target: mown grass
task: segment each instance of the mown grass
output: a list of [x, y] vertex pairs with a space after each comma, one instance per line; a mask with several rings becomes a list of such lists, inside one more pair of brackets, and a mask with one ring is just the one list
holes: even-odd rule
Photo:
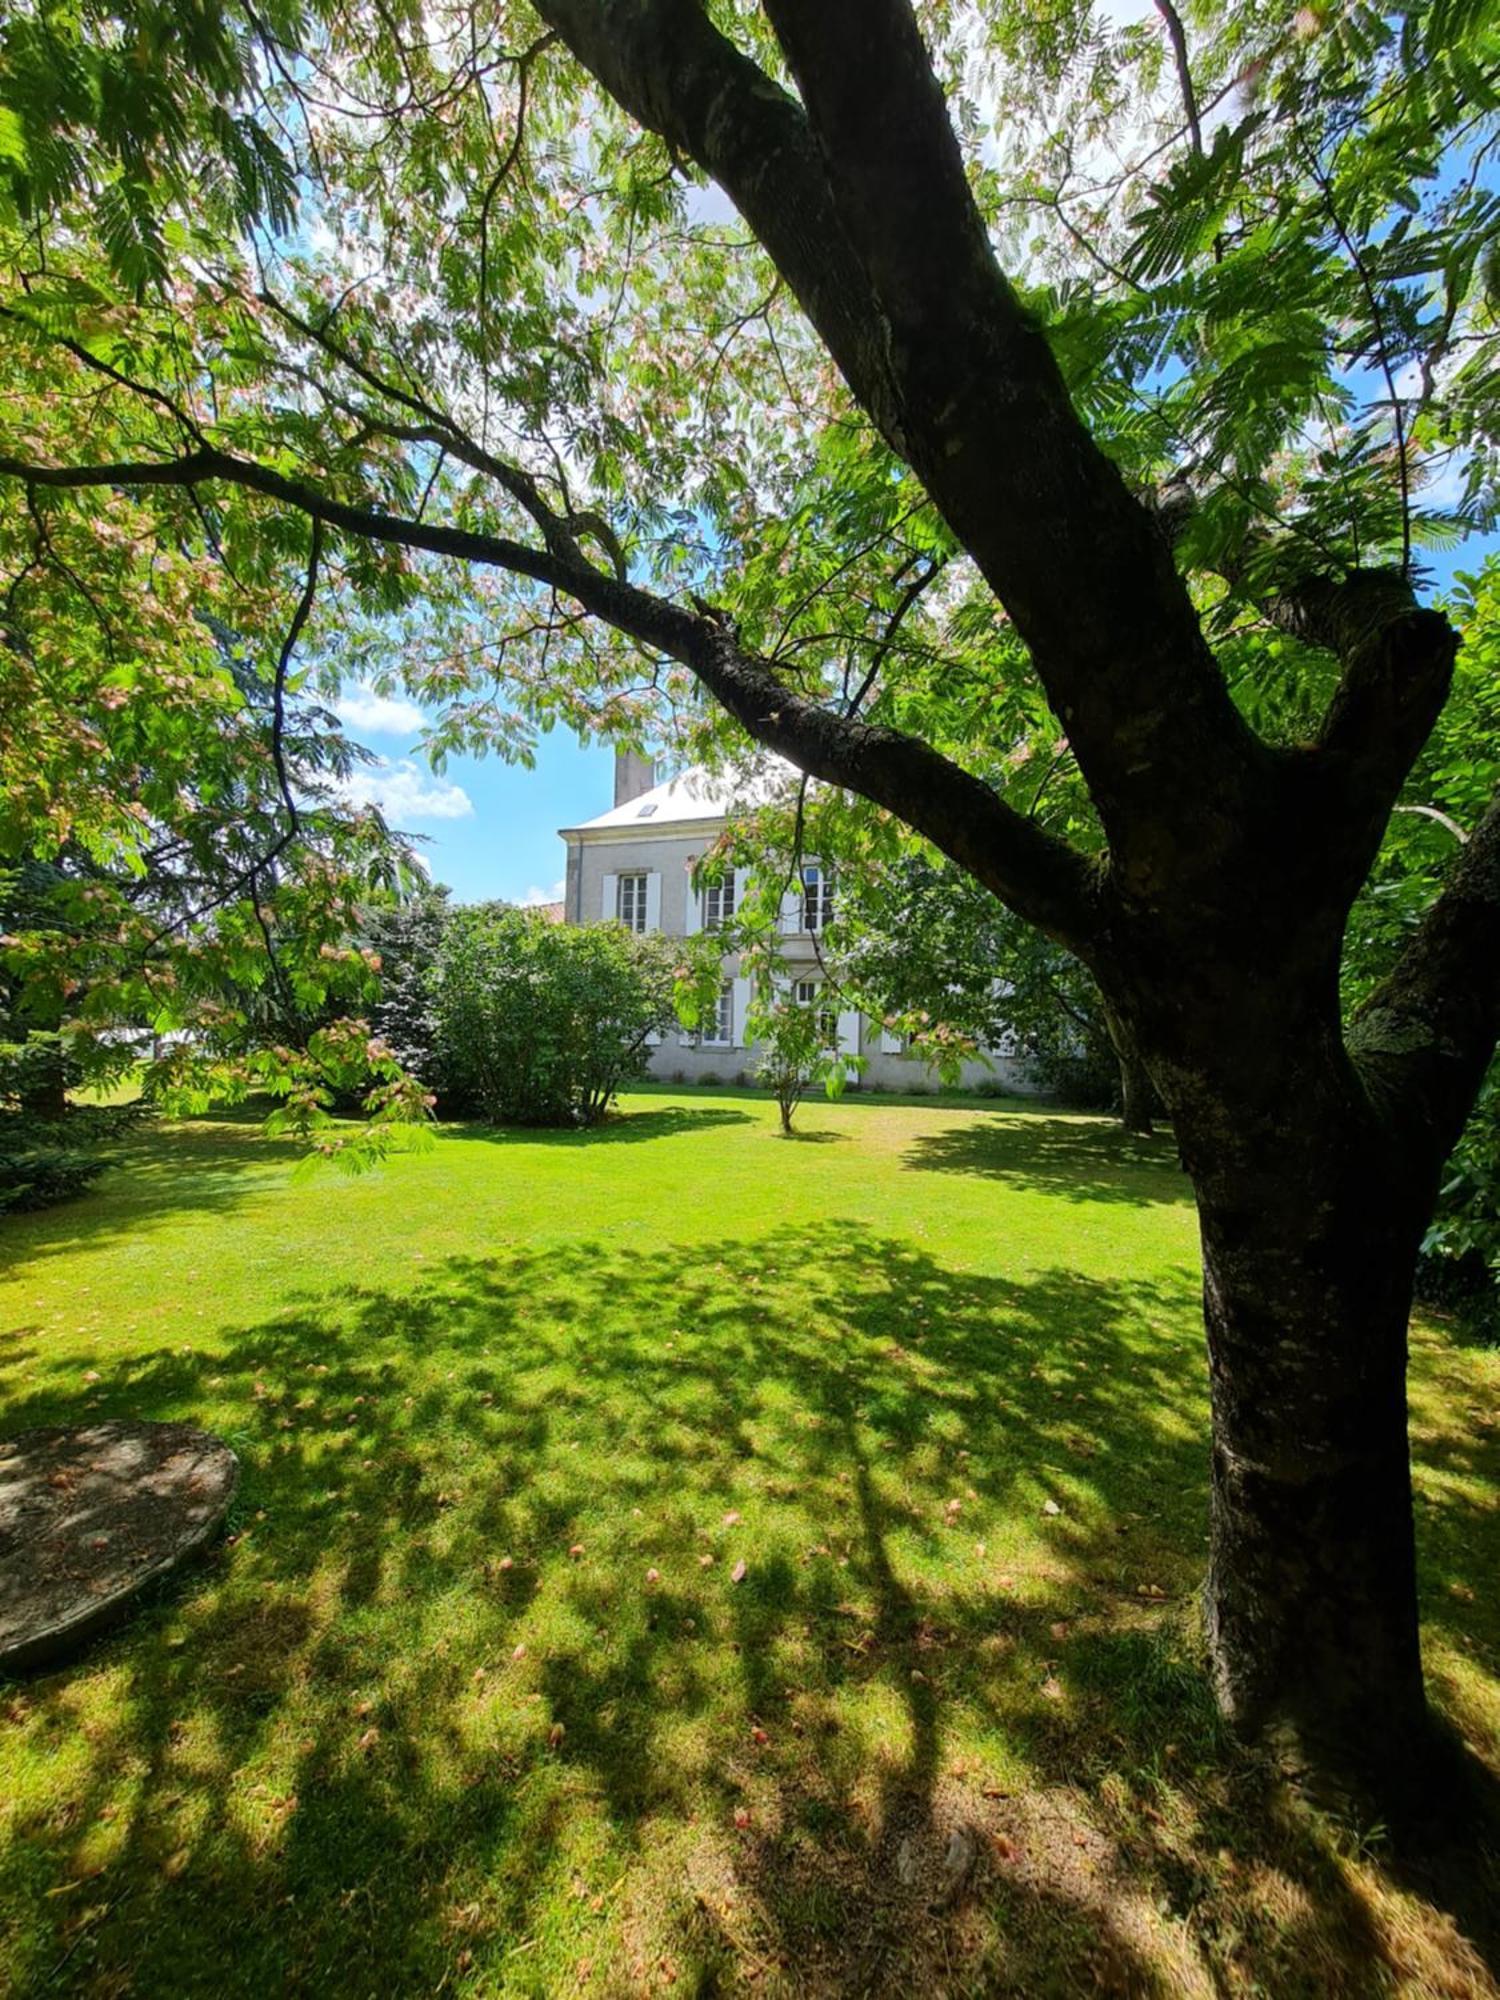
[[[564, 1136], [456, 1132], [360, 1181], [304, 1176], [248, 1123], [204, 1121], [148, 1134], [90, 1198], [2, 1227], [5, 1428], [110, 1415], [193, 1418], [229, 1437], [245, 1465], [232, 1536], [210, 1565], [69, 1667], [0, 1691], [0, 1979], [10, 1991], [156, 1994], [963, 1993], [1444, 1994], [1491, 1991], [1483, 1911], [1440, 1875], [1417, 1887], [1387, 1869], [1377, 1829], [1341, 1826], [1290, 1796], [1219, 1737], [1197, 1662], [1192, 1605], [1204, 1558], [1205, 1410], [1193, 1214], [1171, 1149], [1048, 1110], [865, 1102], [808, 1106], [801, 1140], [781, 1141], [763, 1098], [641, 1091], [602, 1131]], [[1490, 1768], [1500, 1769], [1496, 1357], [1416, 1328], [1414, 1402], [1430, 1674], [1436, 1695]]]

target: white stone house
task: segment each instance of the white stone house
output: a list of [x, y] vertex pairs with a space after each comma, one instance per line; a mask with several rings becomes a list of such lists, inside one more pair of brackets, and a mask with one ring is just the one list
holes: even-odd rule
[[[718, 928], [728, 920], [745, 890], [745, 870], [737, 870], [721, 885], [694, 890], [692, 866], [719, 838], [733, 802], [730, 788], [697, 769], [656, 784], [650, 762], [623, 751], [616, 758], [614, 807], [592, 819], [559, 832], [567, 847], [563, 921], [576, 924], [615, 919], [636, 930], [681, 937]], [[754, 1074], [755, 1053], [745, 1033], [752, 992], [735, 953], [727, 953], [717, 1015], [697, 1033], [669, 1031], [652, 1052], [651, 1069], [657, 1076], [714, 1077], [724, 1081]], [[800, 885], [783, 896], [780, 922], [787, 974], [800, 1001], [814, 1002], [824, 977], [817, 936], [833, 916], [836, 882], [816, 859], [803, 862]], [[863, 1084], [915, 1092], [937, 1087], [927, 1065], [878, 1022], [845, 1007], [835, 1015], [839, 1049], [864, 1058]], [[962, 1083], [997, 1082], [1021, 1092], [1029, 1088], [1024, 1061], [997, 1051], [989, 1060], [964, 1064]]]

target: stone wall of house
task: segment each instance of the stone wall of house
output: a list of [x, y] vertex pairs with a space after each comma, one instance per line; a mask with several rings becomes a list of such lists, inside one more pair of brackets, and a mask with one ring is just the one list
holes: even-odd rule
[[[742, 1076], [746, 1082], [755, 1082], [756, 1051], [753, 1047], [696, 1045], [688, 1038], [669, 1033], [651, 1055], [650, 1072], [657, 1080], [698, 1082], [705, 1078], [731, 1084]], [[880, 1052], [878, 1026], [866, 1020], [860, 1025], [866, 1068], [851, 1089], [926, 1095], [943, 1088], [924, 1063], [911, 1056]], [[958, 1090], [1004, 1090], [1019, 1096], [1038, 1095], [1039, 1086], [1023, 1060], [996, 1056], [992, 1065], [976, 1061], [963, 1064]]]
[[[632, 825], [609, 829], [607, 838], [572, 837], [568, 844], [565, 908], [568, 922], [595, 922], [616, 916], [615, 881], [622, 874], [645, 874], [651, 882], [648, 905], [653, 927], [668, 936], [681, 936], [698, 927], [698, 911], [691, 906], [690, 869], [717, 839], [718, 823], [708, 822], [648, 831], [648, 821], [637, 832]], [[731, 1041], [669, 1032], [651, 1056], [651, 1072], [660, 1079], [754, 1079], [755, 1051], [743, 1042], [743, 1020], [750, 998], [733, 954], [724, 960], [725, 979], [733, 988]], [[862, 1018], [857, 1027], [858, 1051], [866, 1061], [856, 1088], [926, 1094], [941, 1087], [921, 1059], [889, 1050], [879, 1024]], [[1025, 1060], [996, 1054], [990, 1062], [974, 1061], [963, 1065], [960, 1089], [1005, 1089], [1031, 1095], [1038, 1089]], [[795, 932], [782, 937], [782, 951], [792, 978], [818, 976], [817, 940]], [[844, 1026], [846, 1037], [854, 1032], [846, 1015]]]

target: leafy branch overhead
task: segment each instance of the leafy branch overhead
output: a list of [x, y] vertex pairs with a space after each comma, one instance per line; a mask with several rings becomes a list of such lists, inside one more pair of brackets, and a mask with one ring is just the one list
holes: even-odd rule
[[[1247, 797], [1274, 772], [1208, 648], [1269, 617], [1342, 662], [1302, 785], [1354, 810], [1331, 872], [1355, 882], [1447, 684], [1452, 637], [1411, 595], [1413, 538], [1442, 529], [1419, 489], [1462, 459], [1465, 522], [1487, 518], [1496, 351], [1490, 311], [1494, 53], [1484, 18], [1439, 7], [1279, 21], [1189, 43], [1170, 7], [1171, 78], [1158, 39], [1080, 20], [1040, 62], [1025, 60], [1026, 26], [1006, 15], [929, 22], [932, 64], [903, 5], [861, 11], [858, 62], [842, 7], [805, 20], [780, 7], [739, 47], [694, 5], [550, 3], [391, 21], [373, 41], [357, 5], [178, 22], [167, 10], [127, 10], [116, 37], [23, 11], [0, 42], [13, 110], [2, 151], [16, 246], [5, 317], [28, 423], [7, 440], [0, 471], [73, 510], [90, 494], [161, 494], [163, 529], [219, 560], [278, 561], [298, 514], [338, 536], [333, 592], [364, 617], [363, 634], [443, 709], [433, 748], [473, 747], [494, 730], [486, 674], [513, 691], [512, 747], [555, 719], [632, 728], [667, 704], [686, 740], [705, 732], [684, 667], [761, 743], [885, 806], [1086, 959], [1113, 922], [1107, 893], [1152, 896], [1157, 820], [1208, 871], [1244, 849]], [[1038, 727], [1033, 672], [1083, 774], [1111, 864], [1103, 877], [986, 772]], [[955, 129], [941, 85], [967, 48], [982, 87]], [[749, 225], [694, 218], [696, 173], [714, 176]], [[1135, 143], [1082, 164], [1071, 153], [1126, 113]], [[1466, 174], [1432, 187], [1437, 153], [1458, 144]], [[1110, 266], [1076, 281], [1080, 227]], [[475, 592], [441, 558], [495, 572]], [[32, 254], [63, 229], [67, 258]]]

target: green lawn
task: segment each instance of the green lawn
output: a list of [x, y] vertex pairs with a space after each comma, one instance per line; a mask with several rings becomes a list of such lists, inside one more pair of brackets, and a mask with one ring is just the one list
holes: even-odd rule
[[[120, 1414], [198, 1419], [233, 1442], [245, 1467], [231, 1538], [210, 1563], [68, 1669], [0, 1689], [0, 1986], [12, 1993], [283, 1995], [850, 1993], [1453, 1994], [1493, 1992], [1457, 1892], [1424, 1897], [1386, 1872], [1378, 1832], [1321, 1818], [1219, 1739], [1197, 1666], [1191, 1602], [1203, 1565], [1206, 1435], [1193, 1213], [1172, 1151], [1051, 1110], [859, 1101], [807, 1105], [793, 1142], [752, 1094], [642, 1091], [594, 1134], [454, 1132], [358, 1181], [305, 1171], [248, 1123], [206, 1121], [150, 1133], [86, 1200], [0, 1225], [5, 1428]], [[1499, 1357], [1416, 1328], [1414, 1395], [1430, 1680], [1468, 1740], [1500, 1770]]]

